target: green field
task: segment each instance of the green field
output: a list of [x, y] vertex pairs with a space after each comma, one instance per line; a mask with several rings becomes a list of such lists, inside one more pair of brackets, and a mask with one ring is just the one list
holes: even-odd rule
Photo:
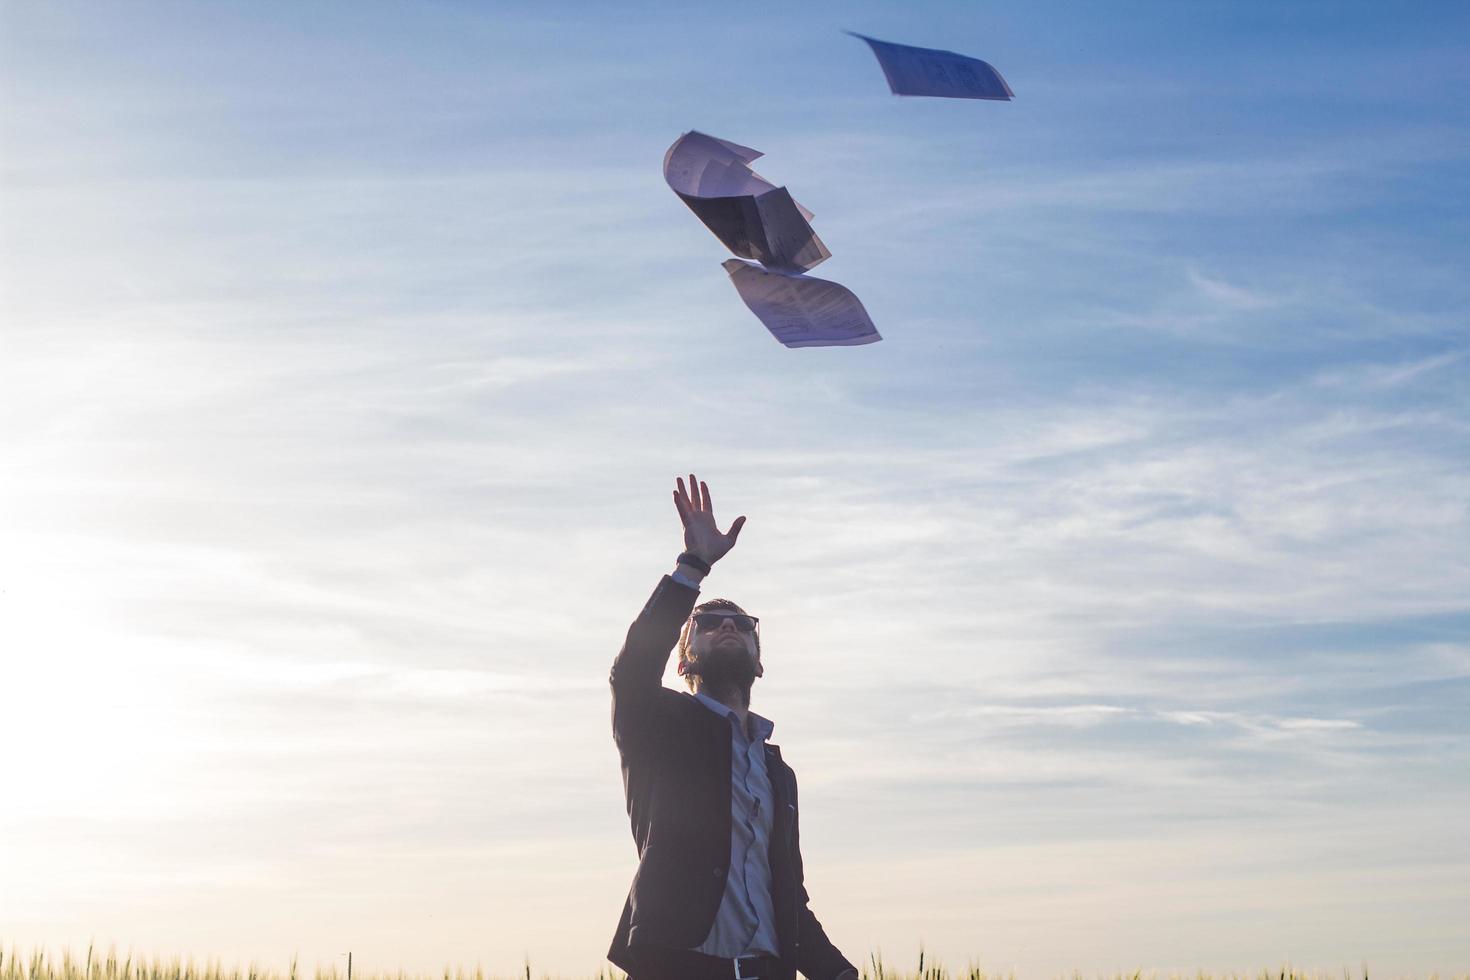
[[[447, 968], [440, 974], [387, 973], [358, 970], [352, 973], [336, 968], [299, 971], [295, 962], [285, 971], [246, 967], [225, 967], [218, 962], [199, 963], [193, 959], [120, 957], [114, 949], [103, 955], [89, 948], [82, 956], [65, 950], [59, 957], [43, 952], [23, 953], [0, 950], [0, 980], [564, 980], [534, 971], [530, 963], [514, 975], [489, 975], [478, 969]], [[1079, 971], [1062, 980], [1370, 980], [1367, 971], [1357, 974], [1345, 969], [1340, 973], [1304, 972], [1285, 967], [1248, 974], [1209, 974], [1202, 972], [1164, 975], [1137, 973], [1085, 978]], [[885, 963], [879, 954], [871, 954], [862, 971], [863, 980], [1015, 980], [1014, 975], [987, 972], [974, 967], [953, 971], [940, 964], [926, 963], [921, 950], [914, 970], [908, 970]], [[578, 980], [625, 980], [626, 974], [609, 968]], [[1470, 980], [1470, 973], [1442, 977], [1435, 973], [1422, 980]]]

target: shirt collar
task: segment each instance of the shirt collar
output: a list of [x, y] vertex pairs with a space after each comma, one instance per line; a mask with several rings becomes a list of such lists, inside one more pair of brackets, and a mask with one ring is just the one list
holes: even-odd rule
[[[695, 699], [717, 714], [727, 718], [738, 726], [739, 722], [739, 717], [737, 712], [715, 699], [703, 693], [699, 692], [694, 694]], [[754, 712], [747, 709], [747, 714], [750, 719], [750, 723], [760, 741], [768, 741], [773, 732], [774, 723], [768, 719]]]

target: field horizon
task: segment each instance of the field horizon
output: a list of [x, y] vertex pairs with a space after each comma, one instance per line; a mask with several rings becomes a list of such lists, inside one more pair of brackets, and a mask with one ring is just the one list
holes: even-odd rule
[[[489, 973], [477, 965], [472, 970], [458, 965], [433, 973], [370, 969], [317, 965], [304, 970], [294, 956], [285, 969], [262, 968], [254, 959], [244, 967], [225, 967], [219, 958], [201, 960], [192, 956], [135, 956], [131, 949], [120, 956], [113, 945], [103, 954], [91, 945], [82, 956], [68, 948], [55, 955], [45, 947], [21, 953], [18, 948], [0, 946], [0, 980], [309, 980], [491, 980], [627, 980], [627, 974], [609, 966], [571, 979], [562, 974], [536, 972], [529, 959], [517, 973]], [[1251, 971], [1223, 973], [1143, 970], [1088, 973], [1079, 970], [1056, 976], [1063, 980], [1340, 980], [1470, 980], [1470, 973], [1375, 974], [1367, 966], [1354, 970], [1302, 970], [1288, 965]], [[906, 970], [886, 961], [879, 950], [869, 953], [866, 964], [860, 964], [861, 980], [1022, 980], [1014, 971], [988, 971], [972, 963], [959, 971], [929, 960], [920, 948], [915, 969]]]

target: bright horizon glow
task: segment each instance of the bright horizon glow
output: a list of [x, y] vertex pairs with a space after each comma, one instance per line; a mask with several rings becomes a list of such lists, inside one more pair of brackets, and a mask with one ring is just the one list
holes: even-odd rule
[[[61, 3], [0, 6], [0, 650], [7, 696], [0, 718], [0, 943], [7, 949], [100, 947], [235, 963], [330, 965], [351, 948], [357, 970], [439, 972], [446, 964], [591, 976], [600, 968], [635, 865], [608, 722], [607, 670], [625, 630], [681, 544], [668, 488], [692, 468], [714, 487], [721, 519], [750, 522], [707, 588], [761, 615], [767, 672], [753, 696], [801, 781], [803, 847], [814, 911], [849, 958], [916, 958], [1032, 977], [1138, 970], [1240, 972], [1280, 966], [1422, 976], [1470, 971], [1470, 724], [1470, 331], [1466, 9], [1431, 3], [1410, 16], [1375, 5], [1068, 6], [548, 9], [510, 4]], [[744, 309], [719, 264], [728, 255], [662, 183], [662, 152], [691, 127], [763, 150], [759, 171], [803, 201], [834, 257], [816, 271], [854, 290], [886, 339], [866, 348], [786, 351]], [[1006, 104], [892, 98], [867, 47], [840, 30], [965, 52], [995, 64], [1017, 94]]]

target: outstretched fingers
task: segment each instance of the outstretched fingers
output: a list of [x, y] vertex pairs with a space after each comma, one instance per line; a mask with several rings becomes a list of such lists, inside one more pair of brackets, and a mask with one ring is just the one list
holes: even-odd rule
[[694, 510], [700, 510], [704, 509], [700, 492], [700, 484], [693, 473], [689, 474], [689, 494]]
[[729, 543], [733, 546], [738, 536], [746, 521], [746, 517], [742, 515], [733, 522], [728, 532]]
[[682, 477], [677, 477], [675, 494], [676, 502], [682, 520], [687, 524], [692, 514], [697, 508], [693, 501]]

